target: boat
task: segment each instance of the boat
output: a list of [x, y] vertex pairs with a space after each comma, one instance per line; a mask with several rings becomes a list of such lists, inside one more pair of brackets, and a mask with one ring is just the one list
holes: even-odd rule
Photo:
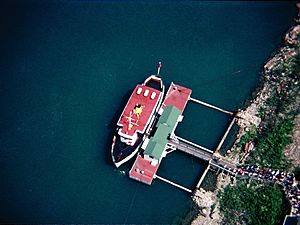
[[165, 88], [162, 81], [161, 77], [159, 76], [162, 65], [159, 61], [157, 73], [158, 74], [149, 76], [142, 84], [138, 84], [133, 91], [117, 123], [117, 127], [113, 139], [111, 150], [112, 159], [116, 167], [118, 167], [129, 160], [136, 155], [141, 145], [145, 139], [150, 133], [154, 123], [159, 108], [163, 100]]

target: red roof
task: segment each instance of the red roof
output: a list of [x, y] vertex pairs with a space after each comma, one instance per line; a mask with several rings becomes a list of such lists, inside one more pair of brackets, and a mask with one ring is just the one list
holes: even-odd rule
[[159, 166], [159, 164], [154, 165], [156, 166], [151, 165], [149, 160], [145, 159], [140, 155], [138, 155], [134, 164], [129, 173], [129, 177], [137, 180], [144, 183], [151, 185], [157, 170]]
[[163, 106], [174, 106], [178, 108], [181, 112], [183, 112], [188, 101], [192, 92], [192, 90], [188, 88], [172, 83], [166, 95], [165, 99], [163, 103]]
[[[151, 117], [156, 106], [161, 92], [150, 87], [143, 85], [137, 85], [132, 94], [117, 124], [120, 126], [123, 126], [122, 133], [132, 136], [136, 132], [144, 133], [147, 125]], [[140, 94], [138, 94], [138, 89], [142, 90]], [[147, 94], [147, 89], [149, 92], [145, 97], [145, 90]], [[154, 98], [152, 93], [156, 93]], [[139, 106], [137, 110], [137, 105]]]

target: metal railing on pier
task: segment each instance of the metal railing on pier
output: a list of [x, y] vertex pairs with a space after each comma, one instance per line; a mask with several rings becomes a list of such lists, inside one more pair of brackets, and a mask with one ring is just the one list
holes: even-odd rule
[[163, 181], [174, 186], [190, 193], [192, 193], [192, 190], [189, 189], [184, 187], [183, 186], [169, 180], [164, 178], [157, 175], [155, 175], [154, 178], [158, 178], [158, 179]]
[[210, 104], [197, 99], [193, 98], [190, 97], [189, 101], [190, 100], [194, 102], [205, 106], [219, 111], [230, 115], [233, 115], [234, 113], [220, 108], [216, 106]]

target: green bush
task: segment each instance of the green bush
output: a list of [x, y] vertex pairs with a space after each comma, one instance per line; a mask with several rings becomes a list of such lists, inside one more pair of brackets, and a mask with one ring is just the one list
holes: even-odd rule
[[224, 214], [224, 224], [234, 224], [243, 222], [250, 225], [270, 225], [277, 224], [280, 220], [281, 212], [284, 207], [283, 196], [280, 190], [277, 185], [273, 186], [263, 186], [259, 187], [255, 186], [250, 186], [248, 189], [247, 184], [243, 183], [235, 187], [227, 186], [220, 194], [220, 202], [221, 210]]
[[284, 155], [284, 150], [288, 144], [290, 144], [292, 141], [291, 135], [293, 130], [294, 124], [293, 119], [287, 119], [280, 122], [274, 126], [271, 126], [257, 139], [256, 150], [252, 152], [251, 157], [248, 163], [254, 163], [256, 162], [264, 168], [268, 168], [269, 167], [275, 169], [285, 169], [287, 161]]
[[250, 141], [256, 138], [257, 134], [255, 129], [253, 129], [255, 128], [251, 129], [243, 135], [240, 139], [239, 143], [237, 145], [238, 147], [242, 147], [243, 146]]

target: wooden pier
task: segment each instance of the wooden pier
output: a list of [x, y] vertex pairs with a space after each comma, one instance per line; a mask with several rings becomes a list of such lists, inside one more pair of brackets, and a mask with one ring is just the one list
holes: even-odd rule
[[[130, 172], [130, 177], [141, 182], [151, 185], [152, 180], [156, 178], [192, 194], [192, 190], [191, 190], [165, 178], [158, 176], [156, 173], [163, 158], [172, 152], [178, 150], [186, 153], [192, 156], [208, 162], [208, 166], [207, 167], [201, 176], [195, 188], [199, 189], [205, 177], [210, 169], [213, 168], [224, 171], [232, 175], [235, 173], [233, 171], [236, 167], [236, 165], [220, 155], [218, 153], [236, 120], [236, 117], [233, 118], [217, 147], [214, 151], [205, 147], [182, 138], [175, 135], [174, 132], [178, 123], [182, 121], [182, 115], [187, 103], [189, 100], [202, 105], [219, 111], [232, 116], [234, 115], [234, 113], [196, 99], [190, 97], [192, 90], [173, 83], [172, 83], [163, 102], [161, 107], [162, 115], [159, 119], [159, 122], [163, 117], [160, 127], [167, 126], [169, 122], [167, 121], [175, 121], [172, 126], [172, 131], [168, 131], [169, 133], [165, 134], [164, 139], [160, 139], [160, 144], [164, 143], [158, 150], [159, 154], [153, 153], [152, 150], [144, 151], [143, 154], [139, 154]], [[156, 139], [151, 142], [156, 143], [159, 137], [155, 137]], [[159, 145], [151, 145], [154, 146], [161, 146]]]
[[228, 111], [215, 106], [208, 103], [206, 103], [202, 101], [195, 99], [191, 97], [190, 97], [189, 101], [190, 100], [194, 102], [205, 106], [219, 111], [230, 115], [233, 115], [233, 112]]

